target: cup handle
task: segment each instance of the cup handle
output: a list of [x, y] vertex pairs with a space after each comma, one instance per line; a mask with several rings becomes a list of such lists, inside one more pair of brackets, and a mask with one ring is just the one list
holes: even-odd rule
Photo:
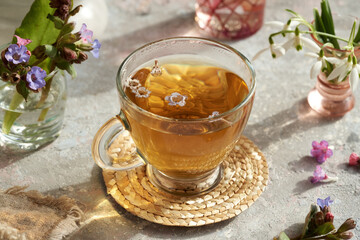
[[[130, 126], [125, 116], [121, 110], [120, 114], [115, 116], [110, 119], [99, 129], [94, 138], [92, 144], [92, 155], [94, 160], [97, 165], [103, 169], [117, 171], [124, 171], [132, 169], [141, 166], [145, 164], [141, 157], [137, 155], [135, 160], [134, 160], [129, 163], [121, 163], [118, 167], [114, 167], [111, 165], [112, 159], [107, 153], [107, 148], [112, 142], [121, 132], [126, 130], [130, 130]], [[104, 160], [106, 160], [106, 164]]]

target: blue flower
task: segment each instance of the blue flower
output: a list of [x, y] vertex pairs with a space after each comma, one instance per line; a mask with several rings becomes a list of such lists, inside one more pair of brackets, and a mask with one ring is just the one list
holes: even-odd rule
[[5, 58], [7, 61], [12, 63], [16, 65], [17, 64], [28, 62], [31, 54], [30, 53], [24, 45], [17, 46], [19, 45], [16, 44], [11, 44], [8, 48], [5, 54]]
[[93, 50], [91, 51], [92, 55], [96, 58], [99, 58], [99, 51], [101, 46], [100, 42], [96, 39], [95, 39], [92, 44]]
[[317, 201], [318, 206], [322, 209], [326, 206], [329, 207], [329, 205], [333, 203], [333, 200], [330, 200], [330, 196], [325, 199], [322, 199], [318, 198]]
[[34, 91], [38, 91], [40, 88], [44, 87], [46, 83], [44, 79], [47, 76], [46, 71], [37, 66], [33, 66], [26, 76], [26, 80], [28, 88]]

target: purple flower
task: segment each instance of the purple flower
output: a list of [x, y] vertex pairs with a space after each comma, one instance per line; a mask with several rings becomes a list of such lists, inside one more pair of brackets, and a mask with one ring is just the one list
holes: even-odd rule
[[96, 39], [95, 39], [92, 46], [93, 48], [92, 52], [91, 50], [92, 55], [96, 58], [99, 58], [99, 51], [101, 46], [100, 42]]
[[315, 183], [319, 182], [328, 178], [328, 177], [325, 172], [320, 166], [321, 165], [317, 165], [315, 171], [313, 173], [313, 177], [311, 179], [311, 183]]
[[326, 206], [329, 207], [331, 203], [332, 205], [333, 201], [334, 200], [330, 200], [330, 196], [325, 199], [322, 199], [318, 198], [317, 201], [318, 206], [322, 209]]
[[47, 76], [46, 71], [37, 66], [33, 66], [26, 76], [27, 87], [34, 91], [38, 91], [40, 88], [44, 87], [46, 83], [44, 79]]
[[93, 35], [93, 31], [92, 31], [88, 29], [87, 30], [87, 26], [84, 22], [83, 24], [79, 32], [80, 32], [80, 36], [82, 40], [84, 43], [88, 43], [92, 44], [93, 50], [90, 51], [95, 58], [98, 58], [99, 56], [99, 50], [101, 46], [100, 42], [96, 39], [93, 41], [92, 39]]
[[5, 54], [5, 58], [8, 62], [12, 62], [14, 64], [18, 64], [28, 62], [30, 57], [30, 53], [24, 45], [19, 46], [16, 44], [11, 44], [8, 48]]
[[91, 30], [87, 29], [87, 26], [84, 22], [83, 24], [79, 32], [80, 32], [80, 36], [81, 38], [84, 42], [85, 43], [92, 43], [93, 32]]
[[173, 106], [174, 106], [178, 105], [182, 107], [185, 106], [186, 102], [185, 101], [187, 98], [187, 96], [183, 95], [179, 94], [181, 93], [175, 92], [170, 95], [171, 96], [167, 96], [166, 95], [165, 100], [169, 102], [168, 105]]
[[312, 144], [313, 149], [311, 151], [311, 155], [316, 158], [316, 159], [320, 164], [325, 162], [327, 158], [331, 157], [333, 155], [333, 151], [332, 150], [328, 148], [328, 142], [324, 140], [322, 140], [319, 144], [317, 141], [313, 141]]

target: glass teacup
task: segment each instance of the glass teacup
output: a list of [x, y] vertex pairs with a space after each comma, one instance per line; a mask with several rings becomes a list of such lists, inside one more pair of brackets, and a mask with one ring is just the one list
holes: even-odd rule
[[[119, 69], [116, 80], [121, 109], [119, 114], [111, 119], [100, 128], [93, 141], [92, 152], [94, 160], [101, 168], [111, 170], [124, 171], [146, 164], [147, 177], [154, 186], [167, 192], [185, 196], [205, 193], [213, 189], [222, 179], [222, 163], [238, 141], [250, 115], [255, 93], [255, 72], [249, 61], [241, 53], [227, 45], [207, 39], [188, 37], [179, 37], [157, 41], [146, 45], [133, 52], [124, 60]], [[129, 131], [134, 142], [139, 157], [112, 166], [112, 157], [106, 152], [114, 140], [126, 130]]]

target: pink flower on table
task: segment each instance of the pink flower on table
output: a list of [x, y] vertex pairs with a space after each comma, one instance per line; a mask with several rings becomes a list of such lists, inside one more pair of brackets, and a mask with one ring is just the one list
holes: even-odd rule
[[325, 172], [320, 166], [321, 165], [317, 165], [315, 171], [313, 173], [313, 177], [311, 179], [311, 183], [315, 183], [319, 182], [328, 178], [328, 177]]
[[325, 162], [327, 159], [333, 155], [333, 151], [332, 150], [328, 148], [328, 142], [324, 140], [322, 140], [319, 144], [317, 141], [313, 141], [312, 144], [313, 149], [311, 151], [311, 155], [316, 158], [316, 159], [320, 164]]
[[320, 166], [321, 165], [317, 165], [315, 171], [314, 170], [313, 175], [310, 180], [312, 182], [310, 183], [327, 182], [335, 182], [339, 179], [336, 177], [329, 177], [325, 172]]
[[349, 165], [354, 166], [358, 165], [359, 163], [360, 165], [360, 158], [356, 153], [352, 153], [349, 158]]

